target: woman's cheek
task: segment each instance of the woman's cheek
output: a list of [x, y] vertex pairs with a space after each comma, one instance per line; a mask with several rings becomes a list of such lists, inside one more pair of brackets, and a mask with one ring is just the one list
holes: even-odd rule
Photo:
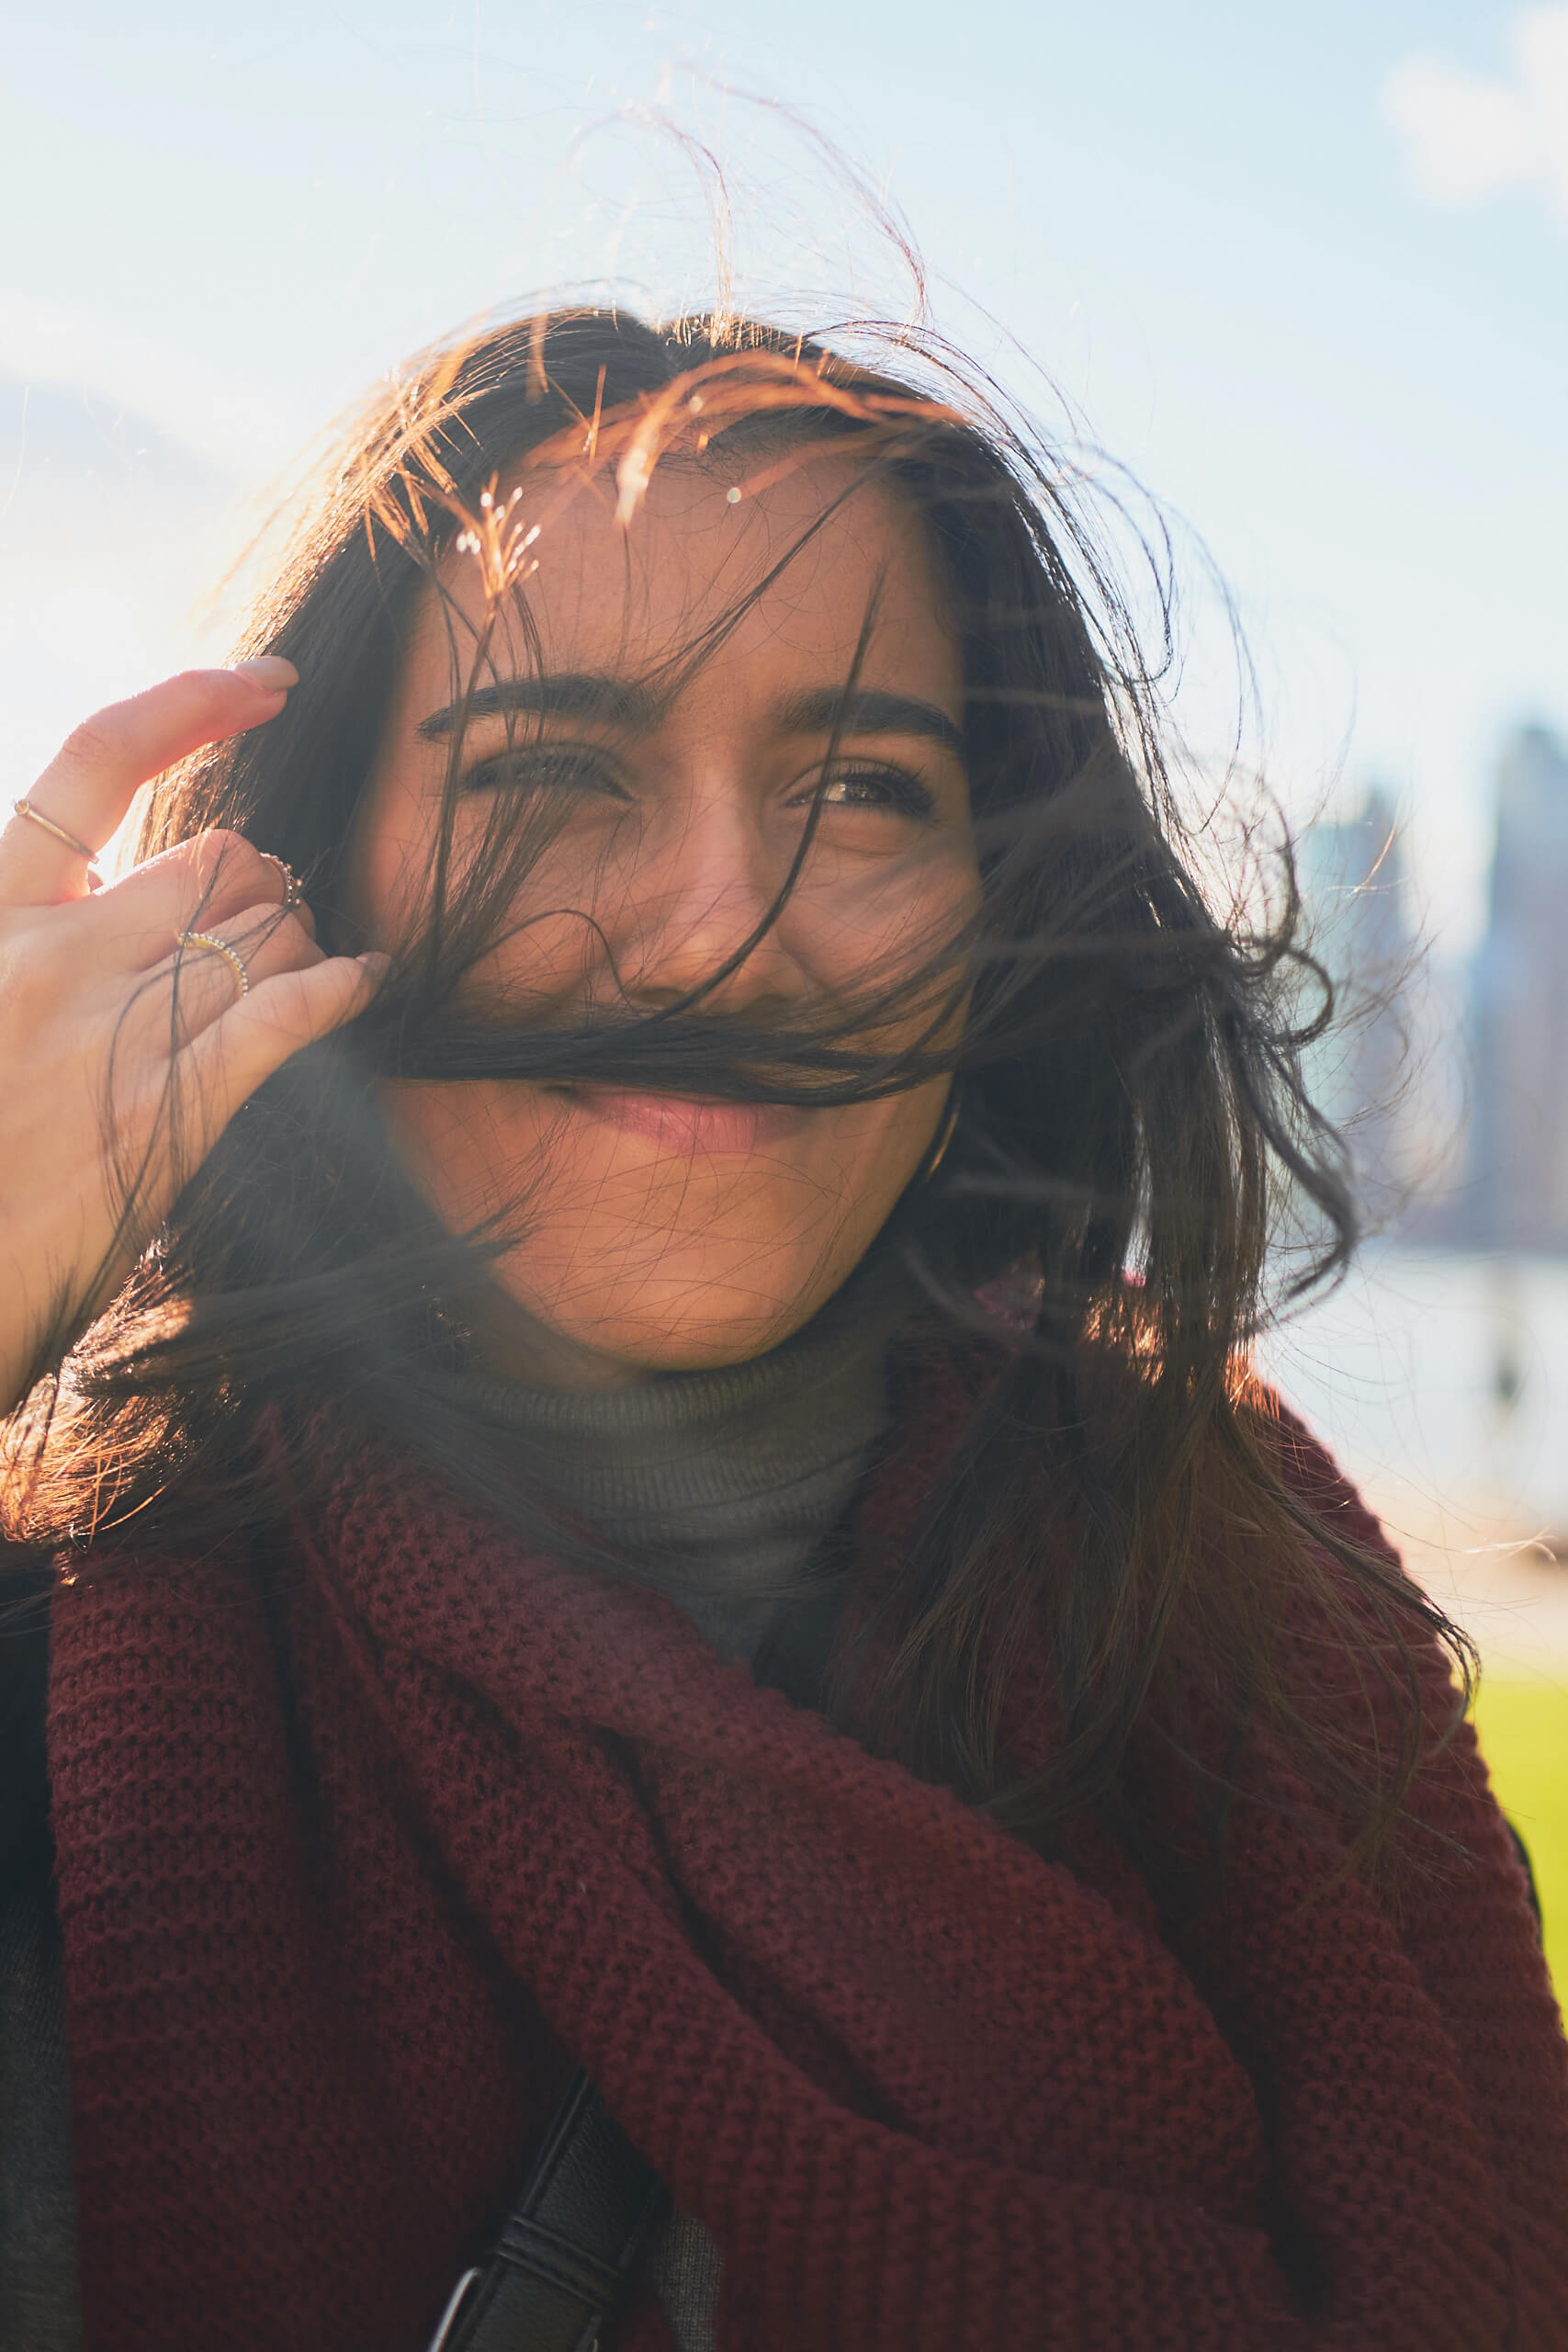
[[539, 1115], [520, 1088], [467, 1080], [461, 1084], [390, 1082], [384, 1091], [388, 1119], [403, 1163], [445, 1225], [453, 1231], [463, 1231], [509, 1206], [525, 1191], [530, 1163], [537, 1160]]

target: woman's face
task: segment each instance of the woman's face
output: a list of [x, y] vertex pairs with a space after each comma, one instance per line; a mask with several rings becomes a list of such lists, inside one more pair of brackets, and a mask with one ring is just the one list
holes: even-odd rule
[[[475, 975], [476, 985], [555, 1017], [670, 1007], [715, 974], [757, 927], [796, 854], [860, 646], [856, 695], [842, 715], [818, 833], [779, 920], [702, 1010], [784, 1024], [921, 962], [976, 902], [978, 880], [961, 746], [961, 661], [915, 517], [881, 489], [857, 487], [846, 461], [817, 458], [739, 503], [704, 467], [667, 463], [629, 532], [615, 522], [613, 486], [598, 477], [562, 502], [562, 477], [523, 473], [516, 515], [548, 507], [527, 587], [531, 643], [506, 605], [464, 742], [456, 855], [482, 831], [500, 794], [524, 816], [547, 799], [553, 828], [502, 945]], [[462, 1231], [517, 1202], [519, 1240], [496, 1267], [501, 1296], [480, 1314], [480, 1344], [494, 1368], [562, 1385], [589, 1386], [744, 1360], [773, 1346], [807, 1319], [853, 1270], [923, 1159], [945, 1114], [946, 1079], [871, 1103], [804, 1110], [517, 1081], [392, 1082], [385, 1091], [396, 1146], [446, 1226]], [[452, 658], [447, 619], [432, 595], [400, 681], [355, 841], [356, 913], [373, 942], [404, 937], [426, 890], [451, 736]], [[455, 606], [475, 632], [485, 616], [477, 562], [458, 555], [445, 574]], [[703, 661], [681, 660], [806, 534], [803, 545]]]

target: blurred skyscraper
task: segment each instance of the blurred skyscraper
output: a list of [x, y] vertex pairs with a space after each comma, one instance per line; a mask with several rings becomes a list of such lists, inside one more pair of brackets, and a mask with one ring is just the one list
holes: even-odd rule
[[1308, 1054], [1307, 1079], [1314, 1099], [1348, 1137], [1363, 1215], [1372, 1226], [1386, 1223], [1403, 1205], [1410, 1173], [1404, 1116], [1407, 1070], [1406, 988], [1414, 944], [1405, 856], [1393, 801], [1381, 786], [1369, 787], [1358, 813], [1338, 821], [1319, 821], [1305, 831], [1299, 845], [1299, 876], [1305, 910], [1307, 944], [1330, 973], [1337, 994], [1334, 1027]]
[[1491, 878], [1488, 925], [1472, 973], [1471, 1114], [1462, 1214], [1465, 1238], [1485, 1246], [1529, 1250], [1568, 1250], [1568, 751], [1542, 726], [1521, 728], [1506, 747], [1498, 771], [1496, 842]]

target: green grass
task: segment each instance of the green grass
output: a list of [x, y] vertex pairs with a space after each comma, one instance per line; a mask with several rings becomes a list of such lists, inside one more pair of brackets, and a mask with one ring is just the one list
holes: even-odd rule
[[1474, 1710], [1477, 1732], [1498, 1800], [1529, 1848], [1538, 1886], [1544, 1923], [1546, 1955], [1560, 2005], [1568, 2012], [1568, 1674], [1563, 1680], [1495, 1680], [1486, 1675]]

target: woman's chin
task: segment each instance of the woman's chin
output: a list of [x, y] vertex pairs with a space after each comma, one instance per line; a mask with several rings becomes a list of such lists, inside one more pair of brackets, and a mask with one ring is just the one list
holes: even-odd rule
[[[403, 1105], [412, 1163], [444, 1223], [463, 1232], [491, 1215], [516, 1218], [517, 1247], [493, 1269], [498, 1290], [475, 1333], [482, 1357], [497, 1371], [546, 1385], [594, 1386], [741, 1363], [782, 1343], [832, 1295], [869, 1249], [929, 1142], [930, 1117], [897, 1119], [882, 1103], [858, 1113], [781, 1114], [765, 1137], [725, 1136], [752, 1148], [719, 1150], [669, 1122], [648, 1133], [643, 1097], [612, 1105], [615, 1114], [572, 1111], [572, 1133], [504, 1130], [483, 1103], [486, 1125], [457, 1128], [445, 1089], [434, 1087]], [[494, 1198], [494, 1168], [520, 1169], [516, 1204]]]
[[502, 1309], [479, 1336], [481, 1352], [496, 1370], [560, 1386], [615, 1386], [661, 1374], [716, 1369], [750, 1360], [779, 1345], [803, 1325], [847, 1276], [853, 1263], [793, 1270], [761, 1267], [754, 1245], [746, 1261], [727, 1265], [692, 1263], [682, 1271], [665, 1263], [638, 1280], [599, 1278], [590, 1288], [579, 1281], [542, 1285], [537, 1261], [511, 1281], [504, 1262], [497, 1275], [515, 1316]]

